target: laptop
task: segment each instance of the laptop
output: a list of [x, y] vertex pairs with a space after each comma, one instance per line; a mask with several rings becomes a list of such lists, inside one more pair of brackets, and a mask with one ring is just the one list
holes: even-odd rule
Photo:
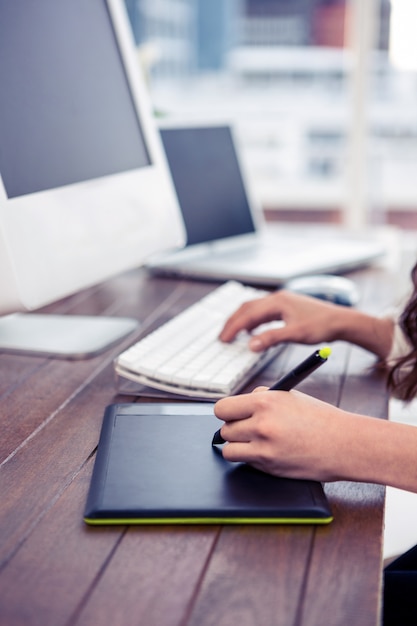
[[280, 286], [290, 279], [304, 275], [322, 273], [341, 273], [370, 263], [384, 254], [384, 246], [369, 235], [365, 237], [348, 235], [338, 231], [326, 239], [316, 237], [314, 227], [290, 234], [285, 228], [265, 224], [251, 197], [240, 159], [232, 126], [228, 124], [184, 124], [160, 126], [160, 133], [184, 220], [188, 243], [184, 248], [148, 259], [146, 266], [152, 274], [220, 281], [232, 279], [255, 285]]

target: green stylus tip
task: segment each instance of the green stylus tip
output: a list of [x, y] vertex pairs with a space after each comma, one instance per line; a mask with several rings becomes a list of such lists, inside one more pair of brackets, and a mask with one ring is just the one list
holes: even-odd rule
[[325, 347], [320, 349], [319, 352], [319, 356], [324, 359], [326, 359], [330, 356], [331, 352], [331, 348], [327, 346]]

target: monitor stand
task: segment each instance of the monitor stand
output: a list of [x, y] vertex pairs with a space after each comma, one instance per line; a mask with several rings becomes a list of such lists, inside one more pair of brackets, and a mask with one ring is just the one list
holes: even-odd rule
[[18, 354], [24, 354], [65, 359], [85, 359], [98, 354], [116, 343], [139, 326], [138, 321], [130, 318], [94, 316], [15, 313], [0, 318], [0, 350]]

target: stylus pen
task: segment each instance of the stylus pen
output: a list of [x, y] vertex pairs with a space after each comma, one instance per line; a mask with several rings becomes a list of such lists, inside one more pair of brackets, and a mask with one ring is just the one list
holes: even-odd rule
[[[274, 390], [289, 391], [306, 378], [320, 366], [326, 362], [331, 353], [330, 347], [324, 347], [316, 351], [273, 385], [268, 390]], [[212, 445], [219, 445], [225, 443], [225, 441], [221, 435], [219, 430], [213, 435]]]

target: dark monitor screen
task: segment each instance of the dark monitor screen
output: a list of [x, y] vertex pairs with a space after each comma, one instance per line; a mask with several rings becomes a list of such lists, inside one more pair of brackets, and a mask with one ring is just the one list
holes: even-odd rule
[[163, 143], [184, 221], [187, 234], [187, 245], [197, 244], [254, 232], [254, 223], [240, 168], [230, 127], [226, 126], [198, 127], [167, 127], [160, 130]]
[[143, 79], [123, 0], [0, 0], [0, 315], [17, 311], [32, 311], [140, 265], [152, 254], [178, 247], [184, 242], [182, 219], [152, 110], [152, 104]]
[[7, 194], [10, 198], [121, 172], [148, 165], [150, 160], [118, 50], [105, 3], [80, 0], [44, 0], [40, 3], [32, 0], [0, 0], [0, 143], [0, 169]]

